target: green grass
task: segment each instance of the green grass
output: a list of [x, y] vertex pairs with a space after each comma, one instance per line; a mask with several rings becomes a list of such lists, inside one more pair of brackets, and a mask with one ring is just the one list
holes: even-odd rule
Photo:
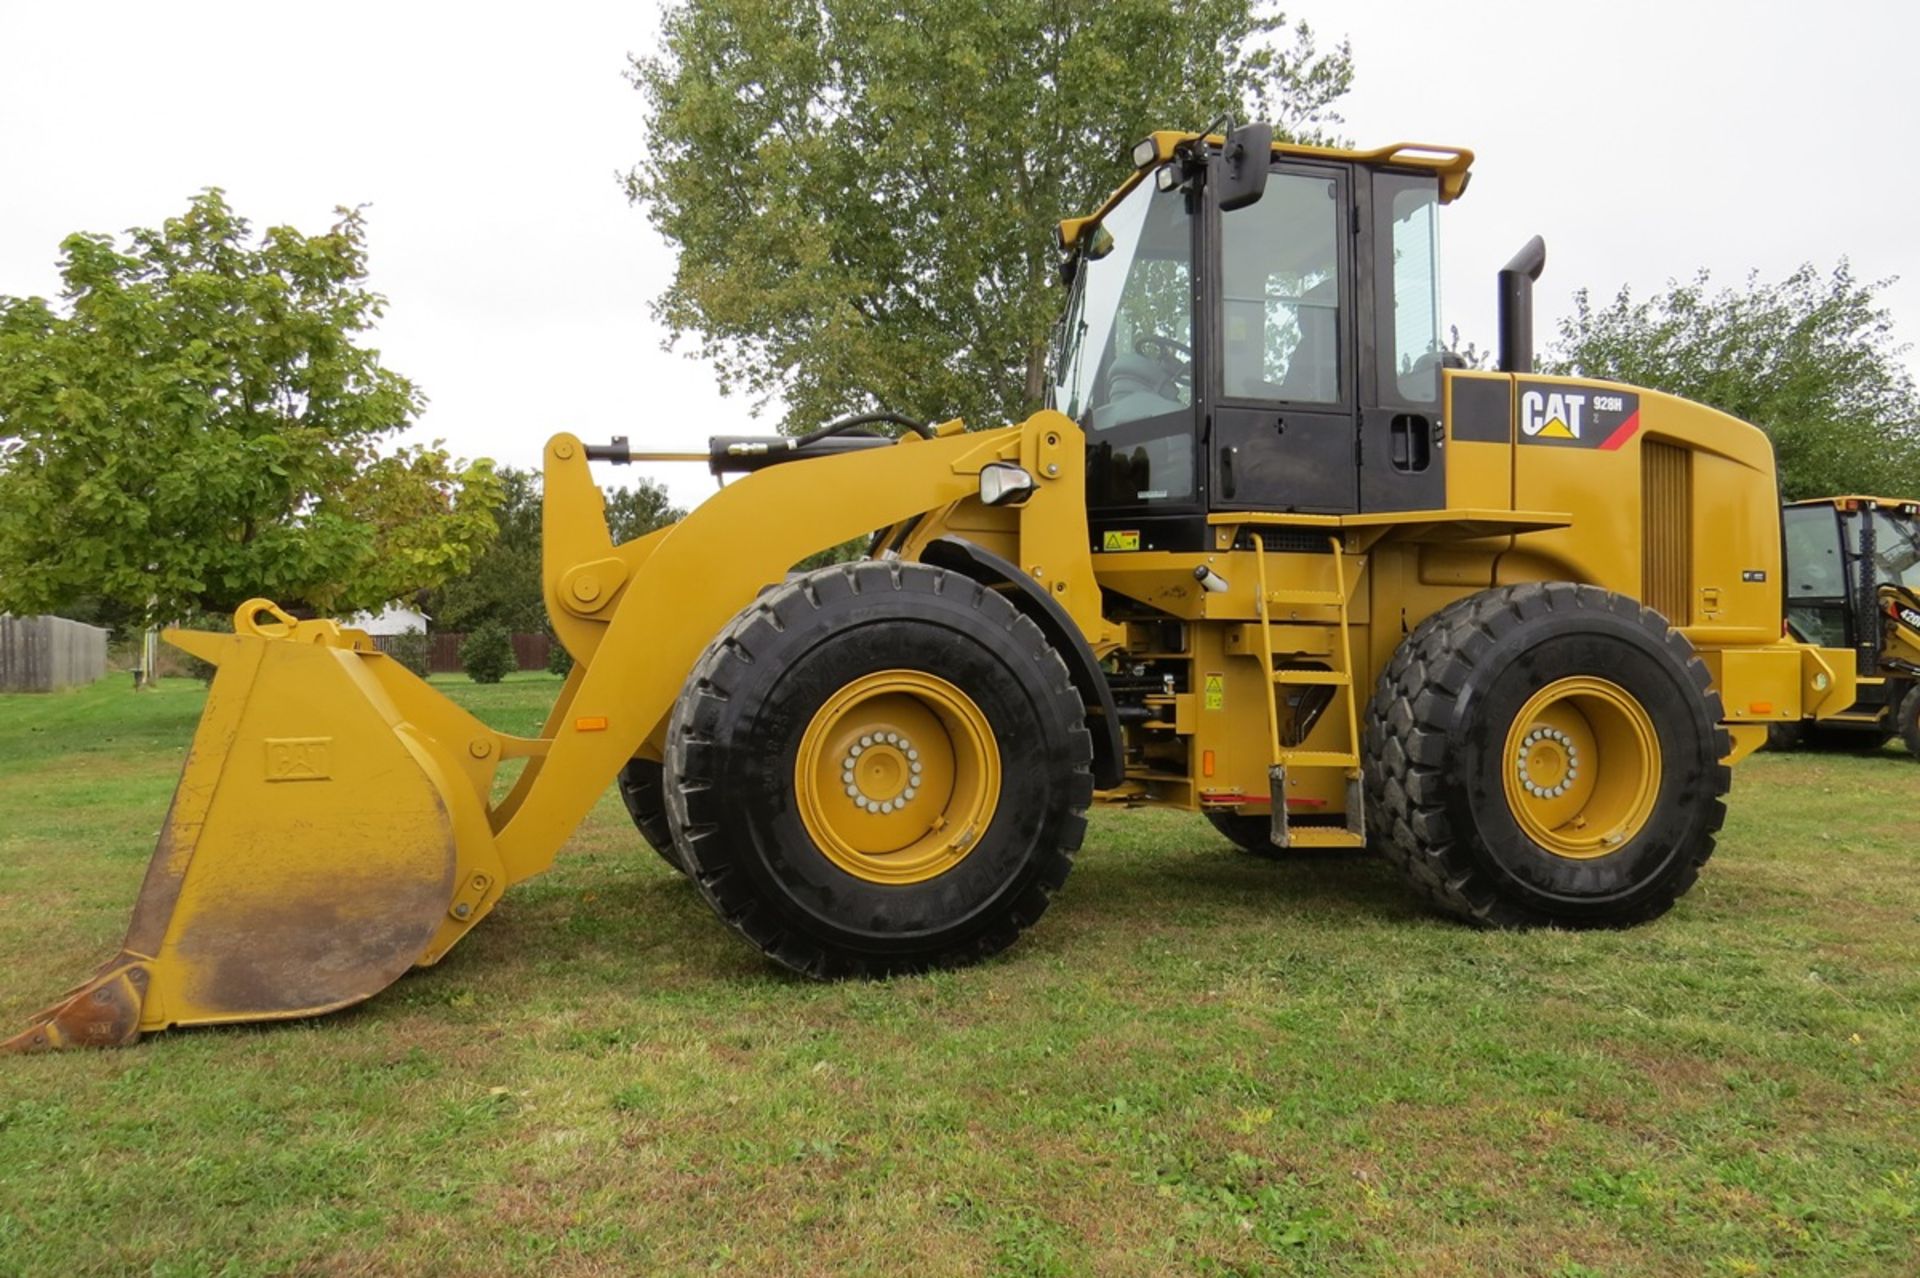
[[[1666, 921], [1621, 934], [1482, 934], [1425, 916], [1375, 860], [1262, 861], [1236, 853], [1192, 816], [1098, 812], [1076, 875], [1039, 929], [1002, 959], [968, 971], [883, 982], [812, 986], [769, 969], [640, 843], [609, 794], [545, 878], [521, 886], [437, 968], [415, 972], [357, 1011], [283, 1026], [164, 1033], [129, 1051], [0, 1060], [0, 1274], [617, 1274], [667, 1272], [1031, 1275], [1130, 1274], [1908, 1274], [1920, 1269], [1920, 856], [1913, 845], [1920, 767], [1893, 755], [1759, 757], [1741, 767], [1722, 848], [1695, 891]], [[200, 686], [180, 681], [137, 695], [116, 680], [73, 695], [0, 698], [0, 1023], [6, 1031], [114, 949], [199, 707]], [[535, 677], [482, 689], [455, 677], [444, 690], [504, 729], [533, 730], [557, 685]]]

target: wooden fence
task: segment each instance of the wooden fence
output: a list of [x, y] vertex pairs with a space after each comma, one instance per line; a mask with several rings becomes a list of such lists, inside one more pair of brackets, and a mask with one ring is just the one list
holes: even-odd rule
[[108, 630], [54, 616], [18, 617], [0, 615], [0, 692], [48, 692], [95, 681], [105, 674]]
[[[434, 632], [428, 635], [428, 665], [431, 673], [457, 673], [463, 669], [458, 655], [460, 646], [468, 636], [463, 632]], [[536, 633], [515, 633], [510, 636], [518, 670], [547, 670], [552, 641], [547, 635]], [[375, 645], [383, 651], [389, 651], [395, 636], [375, 636]]]

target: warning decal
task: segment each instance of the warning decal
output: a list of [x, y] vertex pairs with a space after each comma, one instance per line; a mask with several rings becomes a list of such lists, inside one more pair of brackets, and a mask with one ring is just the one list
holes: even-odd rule
[[1203, 705], [1206, 710], [1222, 710], [1224, 706], [1224, 675], [1217, 673], [1209, 673], [1204, 676], [1204, 688]]
[[1139, 551], [1141, 544], [1141, 533], [1136, 530], [1111, 530], [1104, 532], [1102, 540], [1102, 550], [1110, 552], [1117, 551]]

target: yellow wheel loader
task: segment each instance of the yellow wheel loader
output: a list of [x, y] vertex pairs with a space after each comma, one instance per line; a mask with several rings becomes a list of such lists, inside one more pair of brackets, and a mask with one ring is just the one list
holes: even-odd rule
[[1790, 502], [1784, 509], [1789, 629], [1797, 639], [1856, 652], [1859, 700], [1851, 707], [1816, 723], [1777, 724], [1769, 739], [1777, 748], [1806, 743], [1878, 749], [1898, 737], [1913, 756], [1920, 759], [1920, 501], [1849, 495]]
[[[453, 705], [353, 631], [250, 602], [231, 633], [169, 636], [219, 668], [121, 952], [8, 1044], [16, 1050], [124, 1042], [172, 1026], [306, 1016], [366, 1000], [412, 967], [434, 964], [518, 882], [541, 872], [616, 777], [641, 831], [743, 938], [779, 963], [821, 978], [969, 963], [1001, 950], [1037, 921], [1066, 878], [1095, 800], [1202, 812], [1238, 843], [1265, 850], [1378, 847], [1438, 909], [1486, 926], [1617, 926], [1654, 918], [1690, 887], [1715, 845], [1732, 765], [1764, 740], [1768, 727], [1855, 704], [1854, 653], [1782, 638], [1781, 515], [1769, 442], [1753, 427], [1662, 393], [1532, 372], [1530, 289], [1545, 260], [1536, 239], [1500, 274], [1502, 372], [1457, 368], [1440, 343], [1436, 216], [1468, 186], [1470, 152], [1426, 145], [1350, 151], [1281, 144], [1256, 124], [1218, 134], [1158, 132], [1137, 145], [1131, 177], [1099, 208], [1058, 228], [1067, 310], [1057, 333], [1050, 408], [997, 430], [906, 422], [898, 439], [856, 418], [795, 438], [718, 438], [700, 459], [733, 480], [676, 526], [615, 546], [588, 462], [687, 460], [557, 435], [545, 446], [544, 601], [575, 666], [537, 736], [500, 734]], [[868, 534], [861, 561], [790, 576], [802, 556]], [[504, 798], [490, 798], [500, 767], [522, 765]]]

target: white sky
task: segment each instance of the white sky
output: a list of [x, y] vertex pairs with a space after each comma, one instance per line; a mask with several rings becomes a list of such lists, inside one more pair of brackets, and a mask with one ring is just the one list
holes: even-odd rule
[[[202, 186], [219, 185], [255, 226], [289, 222], [311, 233], [327, 226], [335, 204], [370, 203], [372, 280], [392, 304], [374, 343], [432, 398], [420, 432], [461, 452], [531, 466], [554, 429], [597, 439], [623, 432], [655, 449], [700, 448], [707, 434], [753, 430], [745, 398], [721, 398], [707, 366], [663, 351], [647, 305], [671, 277], [672, 257], [614, 180], [641, 153], [641, 101], [620, 76], [627, 52], [652, 48], [658, 20], [651, 4], [429, 5], [334, 0], [327, 4], [0, 2], [0, 294], [55, 293], [57, 242], [69, 232], [157, 224]], [[1530, 233], [1544, 233], [1551, 249], [1537, 304], [1542, 342], [1580, 283], [1608, 296], [1621, 281], [1645, 290], [1705, 265], [1730, 284], [1752, 267], [1773, 278], [1810, 259], [1824, 266], [1847, 253], [1863, 278], [1905, 277], [1885, 295], [1906, 338], [1920, 337], [1920, 181], [1903, 152], [1920, 114], [1920, 6], [1895, 0], [1791, 3], [1301, 0], [1289, 7], [1330, 41], [1350, 36], [1358, 73], [1344, 131], [1362, 145], [1408, 139], [1471, 146], [1480, 156], [1471, 192], [1445, 216], [1447, 318], [1484, 347], [1493, 344], [1493, 273]], [[702, 467], [656, 471], [683, 504], [712, 491]]]

